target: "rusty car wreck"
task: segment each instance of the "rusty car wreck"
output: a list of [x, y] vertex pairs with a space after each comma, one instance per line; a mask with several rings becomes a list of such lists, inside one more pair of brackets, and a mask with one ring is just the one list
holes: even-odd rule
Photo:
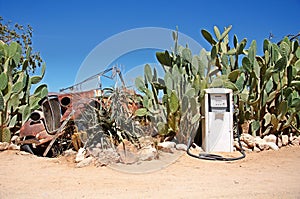
[[[65, 93], [61, 94], [51, 93], [45, 98], [41, 100], [40, 104], [42, 109], [32, 112], [28, 121], [24, 123], [20, 130], [20, 139], [19, 143], [22, 149], [28, 152], [39, 155], [47, 156], [50, 148], [51, 147], [49, 143], [59, 137], [64, 136], [64, 143], [60, 143], [67, 146], [64, 147], [66, 148], [70, 147], [71, 143], [72, 137], [73, 132], [67, 134], [65, 126], [75, 120], [74, 119], [79, 117], [81, 113], [84, 109], [87, 104], [95, 107], [99, 103], [93, 94], [97, 91], [93, 90], [89, 91], [73, 94], [75, 93]], [[48, 155], [51, 156], [55, 156], [54, 151]]]
[[118, 68], [110, 68], [96, 75], [102, 75], [110, 71], [113, 72], [112, 77], [119, 75], [122, 82], [122, 88], [113, 89], [107, 88], [110, 92], [107, 96], [104, 89], [101, 88], [78, 92], [72, 92], [72, 91], [73, 87], [66, 88], [71, 91], [66, 93], [62, 92], [58, 93], [49, 93], [48, 96], [40, 101], [40, 109], [32, 112], [29, 118], [20, 129], [18, 143], [24, 151], [41, 156], [54, 157], [66, 150], [72, 148], [77, 151], [83, 145], [87, 138], [87, 132], [89, 131], [109, 133], [109, 139], [120, 140], [127, 137], [131, 137], [131, 133], [125, 133], [118, 128], [115, 121], [116, 115], [111, 116], [112, 105], [118, 109], [124, 109], [123, 113], [125, 120], [132, 118], [133, 114], [138, 107], [137, 100], [132, 100], [132, 96], [136, 98], [137, 94], [132, 90], [126, 89], [125, 84]]

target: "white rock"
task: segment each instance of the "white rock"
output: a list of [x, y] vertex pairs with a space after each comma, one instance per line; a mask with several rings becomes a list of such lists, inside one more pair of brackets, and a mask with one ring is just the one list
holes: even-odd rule
[[0, 151], [7, 150], [9, 146], [9, 143], [5, 142], [0, 142]]
[[138, 151], [137, 147], [130, 142], [131, 141], [125, 140], [124, 141], [124, 142], [119, 144], [117, 147], [117, 153], [118, 153], [120, 157], [120, 161], [125, 164], [132, 164], [138, 161]]
[[122, 151], [118, 151], [118, 153], [120, 157], [120, 162], [124, 163], [125, 164], [133, 164], [137, 162], [138, 160], [138, 155], [130, 151], [126, 151], [124, 150]]
[[240, 150], [240, 148], [239, 144], [237, 140], [234, 140], [233, 144], [236, 149]]
[[281, 137], [283, 147], [284, 146], [288, 145], [289, 141], [289, 139], [288, 135], [282, 135]]
[[261, 150], [257, 147], [255, 146], [253, 149], [254, 152], [260, 152]]
[[269, 148], [269, 146], [266, 141], [262, 139], [258, 136], [254, 138], [256, 146], [261, 150], [268, 150]]
[[101, 151], [100, 152], [97, 159], [97, 165], [100, 166], [106, 166], [113, 163], [117, 163], [120, 162], [120, 157], [118, 153], [114, 150], [111, 148], [107, 149], [105, 149]]
[[242, 144], [243, 149], [249, 149], [249, 146], [243, 141], [241, 141], [241, 146]]
[[159, 142], [157, 146], [159, 150], [167, 153], [174, 153], [176, 145], [176, 143], [174, 142], [169, 141], [165, 141], [165, 142], [160, 143]]
[[12, 142], [16, 141], [19, 137], [16, 135], [14, 135], [11, 139]]
[[279, 148], [275, 143], [271, 142], [267, 142], [267, 145], [272, 149], [277, 151], [278, 149], [279, 151]]
[[20, 150], [20, 146], [19, 146], [15, 144], [12, 143], [8, 146], [8, 150]]
[[271, 142], [276, 144], [277, 137], [273, 134], [272, 134], [265, 136], [263, 139], [267, 142]]
[[247, 152], [253, 152], [252, 149], [247, 148], [243, 148], [244, 151]]
[[183, 144], [177, 144], [176, 147], [177, 150], [187, 151], [187, 145]]
[[253, 148], [255, 145], [254, 137], [252, 135], [243, 133], [240, 138], [242, 142], [243, 141], [245, 143], [250, 147], [247, 148]]
[[294, 136], [294, 139], [291, 141], [292, 145], [296, 145], [295, 146], [299, 145], [300, 141], [298, 138], [299, 137]]
[[157, 150], [153, 147], [152, 146], [148, 146], [144, 148], [139, 151], [139, 159], [143, 161], [150, 161], [156, 158], [157, 158], [158, 154]]
[[92, 156], [97, 157], [98, 157], [101, 151], [101, 149], [96, 146], [97, 147], [93, 148], [92, 149], [90, 152]]
[[255, 136], [257, 137], [254, 137], [254, 140], [256, 144], [259, 143], [263, 142], [263, 138], [262, 140], [259, 136]]
[[63, 155], [66, 156], [71, 156], [76, 154], [77, 152], [72, 149], [67, 149], [69, 150], [64, 151]]
[[101, 143], [97, 143], [96, 146], [98, 148], [102, 148], [102, 147]]
[[200, 152], [204, 152], [202, 148], [196, 144], [194, 142], [189, 149], [190, 152], [194, 154], [199, 154]]
[[[240, 141], [241, 145], [243, 150], [247, 151], [251, 151], [252, 150], [248, 148], [250, 147], [243, 141]], [[242, 150], [241, 149], [240, 145], [238, 141], [234, 141], [234, 143], [233, 143], [235, 148], [238, 150]]]
[[176, 144], [175, 142], [167, 141], [159, 143], [158, 142], [158, 147], [167, 148], [175, 148]]
[[93, 160], [93, 157], [89, 157], [84, 159], [75, 165], [77, 166], [75, 167], [80, 168], [90, 165]]
[[83, 160], [84, 160], [86, 151], [84, 148], [80, 148], [78, 151], [77, 155], [76, 156], [75, 162], [79, 162]]

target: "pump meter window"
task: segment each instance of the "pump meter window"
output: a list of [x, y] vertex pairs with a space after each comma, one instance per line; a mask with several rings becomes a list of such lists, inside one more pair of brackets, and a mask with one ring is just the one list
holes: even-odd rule
[[226, 94], [209, 94], [209, 112], [229, 112], [229, 104], [228, 100], [229, 96]]

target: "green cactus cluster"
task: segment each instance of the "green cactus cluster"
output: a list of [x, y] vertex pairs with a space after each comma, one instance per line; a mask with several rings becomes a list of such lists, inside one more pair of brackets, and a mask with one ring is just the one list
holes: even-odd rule
[[275, 134], [284, 133], [288, 133], [296, 131], [299, 133], [300, 119], [299, 108], [300, 110], [300, 99], [299, 95], [300, 81], [300, 60], [300, 48], [297, 40], [291, 40], [287, 37], [277, 43], [273, 43], [266, 39], [263, 44], [263, 48], [264, 56], [257, 56], [257, 46], [255, 40], [251, 42], [250, 47], [246, 50], [247, 38], [238, 43], [238, 38], [234, 34], [233, 43], [233, 47], [230, 47], [228, 34], [231, 29], [230, 25], [221, 35], [218, 28], [214, 26], [214, 32], [216, 39], [206, 30], [202, 30], [202, 35], [212, 46], [211, 53], [211, 61], [217, 68], [217, 72], [221, 74], [219, 77], [215, 78], [212, 84], [218, 84], [224, 87], [230, 88], [235, 91], [235, 102], [239, 108], [239, 124], [249, 123], [251, 133], [256, 136], [263, 136], [271, 133]]
[[37, 76], [30, 76], [28, 70], [29, 72], [29, 62], [31, 49], [27, 49], [26, 55], [22, 55], [22, 49], [21, 45], [16, 42], [11, 42], [9, 45], [0, 40], [0, 114], [0, 141], [10, 142], [11, 130], [15, 128], [19, 128], [29, 117], [31, 112], [39, 107], [38, 103], [40, 99], [46, 96], [48, 92], [46, 84], [43, 84], [37, 87], [32, 96], [30, 93], [31, 85], [39, 83], [42, 79], [45, 73], [45, 65], [44, 63], [41, 69], [41, 75]]
[[157, 72], [148, 65], [145, 66], [144, 77], [136, 78], [136, 86], [144, 95], [142, 99], [143, 108], [136, 111], [137, 116], [150, 116], [150, 120], [157, 124], [159, 134], [169, 136], [179, 135], [185, 139], [188, 131], [186, 127], [199, 120], [200, 116], [199, 111], [205, 88], [214, 87], [231, 88], [234, 92], [234, 102], [238, 107], [238, 116], [239, 129], [242, 125], [249, 124], [249, 131], [255, 136], [263, 136], [269, 134], [282, 134], [295, 133], [299, 134], [300, 122], [300, 49], [298, 40], [286, 37], [278, 43], [274, 43], [266, 39], [263, 43], [263, 56], [257, 55], [257, 49], [256, 40], [252, 41], [248, 49], [246, 37], [240, 41], [235, 34], [233, 38], [233, 44], [229, 44], [229, 33], [233, 26], [226, 27], [222, 33], [215, 25], [214, 30], [214, 37], [206, 29], [200, 32], [212, 47], [209, 53], [203, 49], [199, 55], [193, 55], [188, 47], [178, 46], [178, 32], [172, 32], [175, 43], [174, 51], [157, 52], [156, 55], [164, 70], [164, 78], [157, 77]]
[[200, 117], [200, 101], [201, 92], [206, 86], [206, 80], [204, 77], [204, 68], [207, 61], [207, 55], [202, 52], [198, 55], [193, 56], [189, 48], [180, 46], [178, 44], [178, 32], [173, 32], [173, 38], [175, 42], [175, 47], [173, 52], [169, 53], [168, 51], [156, 53], [156, 57], [163, 67], [165, 73], [163, 78], [158, 77], [157, 71], [154, 67], [153, 70], [149, 65], [145, 65], [144, 72], [144, 77], [139, 77], [135, 80], [136, 88], [144, 94], [142, 100], [143, 108], [138, 109], [135, 114], [138, 116], [148, 116], [151, 122], [157, 125], [158, 134], [165, 139], [172, 139], [175, 137], [180, 142], [186, 142], [188, 138], [191, 128], [197, 128]]

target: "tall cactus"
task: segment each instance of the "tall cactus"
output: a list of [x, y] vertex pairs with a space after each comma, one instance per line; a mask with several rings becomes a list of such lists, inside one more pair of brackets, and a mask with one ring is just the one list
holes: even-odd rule
[[[207, 41], [212, 45], [211, 56], [212, 61], [217, 67], [216, 73], [220, 72], [221, 76], [216, 78], [212, 81], [212, 85], [222, 86], [231, 88], [236, 91], [235, 100], [239, 107], [239, 120], [240, 124], [248, 121], [253, 135], [258, 135], [262, 136], [271, 133], [287, 133], [295, 130], [299, 132], [300, 119], [299, 110], [300, 105], [299, 92], [299, 81], [300, 77], [299, 68], [300, 64], [299, 57], [300, 50], [298, 41], [291, 41], [286, 37], [277, 44], [273, 43], [268, 40], [264, 40], [263, 47], [264, 55], [259, 57], [256, 53], [257, 49], [255, 40], [251, 42], [249, 49], [245, 49], [247, 39], [244, 39], [239, 43], [236, 35], [234, 35], [233, 42], [233, 47], [230, 47], [228, 37], [230, 26], [221, 34], [217, 27], [213, 28], [216, 36], [216, 41], [208, 31], [202, 29], [202, 34]], [[243, 61], [238, 61], [241, 56]]]
[[136, 115], [141, 116], [148, 115], [153, 123], [157, 124], [158, 133], [164, 138], [173, 138], [175, 135], [179, 142], [186, 142], [190, 131], [194, 131], [197, 127], [200, 116], [200, 103], [199, 96], [201, 92], [201, 87], [206, 86], [204, 75], [204, 63], [208, 61], [205, 53], [201, 53], [200, 56], [192, 56], [190, 49], [177, 45], [178, 33], [173, 31], [173, 36], [175, 43], [174, 51], [170, 53], [168, 51], [155, 53], [165, 72], [164, 78], [158, 77], [155, 67], [152, 72], [150, 65], [145, 65], [144, 72], [144, 77], [137, 78], [135, 82], [138, 89], [145, 94], [142, 101], [143, 107], [136, 111]]
[[43, 84], [37, 87], [33, 95], [30, 95], [30, 91], [31, 85], [39, 83], [42, 79], [45, 73], [45, 63], [42, 67], [41, 71], [41, 75], [35, 76], [30, 77], [28, 73], [28, 60], [30, 57], [30, 50], [27, 50], [28, 53], [23, 58], [21, 45], [16, 42], [13, 42], [9, 44], [5, 44], [4, 42], [0, 41], [0, 58], [1, 62], [0, 73], [0, 113], [0, 141], [10, 141], [11, 129], [15, 128], [19, 128], [28, 118], [32, 110], [37, 109], [38, 107], [38, 101], [48, 93], [47, 86]]
[[[199, 112], [186, 111], [186, 107], [198, 109], [203, 93], [203, 89], [210, 87], [225, 87], [234, 90], [234, 101], [238, 106], [239, 111], [238, 118], [240, 129], [242, 124], [246, 123], [250, 123], [250, 130], [253, 135], [263, 136], [267, 134], [274, 133], [274, 134], [295, 132], [299, 133], [300, 123], [300, 50], [299, 44], [297, 40], [291, 41], [286, 37], [277, 44], [265, 39], [263, 45], [264, 56], [258, 56], [257, 51], [256, 40], [252, 41], [248, 50], [246, 47], [247, 41], [246, 37], [239, 42], [235, 34], [233, 38], [233, 45], [231, 46], [229, 42], [229, 33], [232, 27], [226, 27], [222, 33], [215, 25], [214, 30], [215, 38], [206, 30], [201, 31], [204, 38], [210, 43], [212, 47], [210, 52], [203, 51], [198, 55], [192, 56], [191, 51], [177, 44], [178, 34], [174, 31], [173, 36], [175, 43], [175, 47], [173, 52], [159, 52], [156, 54], [158, 61], [162, 64], [165, 74], [163, 79], [157, 77], [156, 69], [152, 71], [150, 66], [146, 65], [144, 78], [136, 78], [136, 84], [137, 88], [146, 95], [143, 96], [143, 107], [136, 112], [137, 115], [149, 115], [158, 125], [158, 129], [161, 134], [169, 134], [174, 131], [178, 134], [178, 125], [181, 132], [182, 130], [182, 122], [188, 117], [190, 121], [196, 121], [200, 116]], [[159, 93], [163, 93], [162, 101], [159, 100]], [[176, 121], [177, 126], [172, 124]], [[173, 106], [172, 111], [169, 106]], [[192, 113], [192, 117], [187, 116]]]

